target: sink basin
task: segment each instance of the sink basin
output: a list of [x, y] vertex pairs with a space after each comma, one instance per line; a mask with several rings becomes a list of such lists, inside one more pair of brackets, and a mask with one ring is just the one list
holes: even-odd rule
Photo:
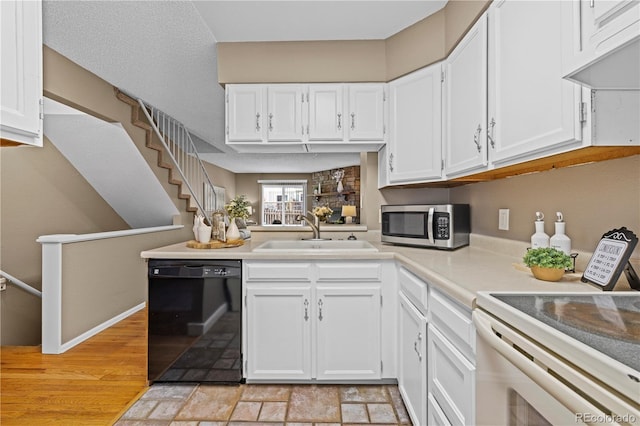
[[317, 253], [348, 252], [375, 252], [379, 251], [373, 245], [366, 241], [356, 240], [270, 240], [260, 245], [252, 250], [254, 252], [294, 252]]

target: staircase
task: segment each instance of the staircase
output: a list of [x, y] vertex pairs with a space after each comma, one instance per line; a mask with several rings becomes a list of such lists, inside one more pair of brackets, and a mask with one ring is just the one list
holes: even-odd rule
[[208, 222], [213, 211], [223, 208], [217, 201], [216, 196], [221, 189], [213, 185], [188, 131], [183, 124], [161, 111], [151, 106], [147, 105], [141, 100], [135, 99], [117, 88], [114, 88], [117, 99], [131, 106], [131, 121], [135, 126], [145, 130], [146, 136], [145, 146], [156, 151], [158, 160], [156, 165], [169, 171], [169, 183], [178, 186], [178, 197], [186, 201], [186, 211], [202, 214]]

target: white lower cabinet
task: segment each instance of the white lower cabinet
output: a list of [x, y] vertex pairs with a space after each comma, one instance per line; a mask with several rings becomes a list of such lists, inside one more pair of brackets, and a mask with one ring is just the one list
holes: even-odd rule
[[247, 358], [247, 376], [256, 379], [274, 378], [299, 380], [312, 378], [311, 367], [311, 285], [299, 286], [281, 286], [269, 284], [259, 286], [250, 286], [246, 292], [246, 309], [250, 314], [246, 317], [248, 321], [247, 328], [251, 333], [248, 342], [247, 353], [256, 355]]
[[452, 425], [458, 425], [462, 426], [474, 424], [475, 404], [474, 392], [475, 386], [475, 366], [460, 353], [451, 342], [449, 342], [437, 328], [430, 324], [428, 328], [429, 382], [429, 391], [434, 397]]
[[[350, 380], [378, 380], [382, 378], [384, 351], [381, 338], [390, 339], [382, 323], [383, 315], [382, 304], [383, 298], [382, 279], [387, 273], [380, 262], [285, 262], [245, 261], [244, 268], [245, 320], [243, 341], [245, 360], [245, 375], [248, 380], [264, 381], [311, 380], [333, 381]], [[389, 374], [395, 374], [394, 362], [389, 362]]]
[[444, 413], [442, 409], [434, 398], [433, 394], [429, 393], [428, 396], [427, 422], [427, 425], [434, 426], [451, 426], [451, 424]]
[[365, 379], [379, 379], [381, 375], [381, 346], [380, 337], [381, 333], [380, 288], [371, 286], [362, 287], [350, 285], [345, 286], [316, 288], [316, 307], [316, 353], [317, 359], [316, 378], [320, 380]]
[[427, 409], [426, 399], [427, 395], [427, 323], [425, 317], [401, 292], [399, 302], [400, 311], [399, 316], [398, 356], [399, 362], [398, 367], [398, 381], [399, 389], [412, 422], [416, 425], [426, 425]]

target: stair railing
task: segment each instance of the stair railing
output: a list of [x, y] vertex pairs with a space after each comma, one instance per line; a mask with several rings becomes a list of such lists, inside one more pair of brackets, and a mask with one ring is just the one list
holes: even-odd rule
[[0, 276], [4, 277], [8, 281], [23, 290], [37, 297], [42, 298], [42, 292], [27, 284], [15, 277], [1, 270], [0, 271]]
[[[183, 183], [187, 188], [198, 209], [204, 216], [206, 221], [210, 224], [210, 217], [212, 212], [223, 207], [217, 205], [216, 188], [213, 184], [207, 172], [190, 135], [188, 131], [182, 123], [153, 106], [147, 105], [139, 98], [139, 103], [155, 133], [161, 141], [165, 149], [181, 177]], [[210, 196], [209, 202], [205, 207], [205, 192]], [[196, 192], [195, 187], [203, 187], [202, 192]]]

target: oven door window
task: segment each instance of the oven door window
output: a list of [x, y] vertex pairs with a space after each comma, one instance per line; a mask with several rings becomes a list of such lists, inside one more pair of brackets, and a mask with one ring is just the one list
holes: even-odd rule
[[428, 239], [429, 236], [427, 227], [428, 219], [428, 213], [424, 212], [385, 212], [382, 219], [383, 232], [385, 235], [421, 239]]

